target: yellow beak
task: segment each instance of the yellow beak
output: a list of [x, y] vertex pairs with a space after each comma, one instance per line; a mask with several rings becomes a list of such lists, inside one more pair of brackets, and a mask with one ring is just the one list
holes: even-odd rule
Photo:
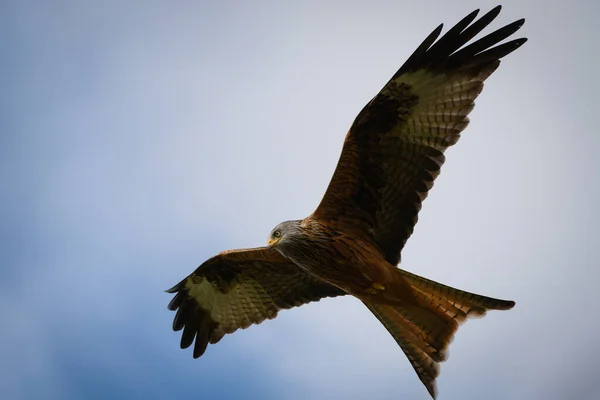
[[274, 246], [280, 239], [281, 238], [274, 238], [276, 239], [270, 238], [269, 238], [267, 242], [267, 246], [270, 247]]

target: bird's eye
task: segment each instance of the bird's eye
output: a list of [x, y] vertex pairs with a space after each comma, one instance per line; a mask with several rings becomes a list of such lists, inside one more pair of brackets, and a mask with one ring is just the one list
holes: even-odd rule
[[278, 238], [281, 237], [281, 232], [278, 230], [277, 230], [273, 232], [273, 236], [274, 238]]

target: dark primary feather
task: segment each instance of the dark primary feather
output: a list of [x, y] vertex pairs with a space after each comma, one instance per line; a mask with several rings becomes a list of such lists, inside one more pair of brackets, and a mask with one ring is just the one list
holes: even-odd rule
[[177, 311], [173, 323], [173, 330], [178, 331], [182, 330], [181, 348], [187, 348], [195, 342], [193, 357], [201, 357], [209, 343], [217, 343], [224, 335], [275, 317], [280, 309], [287, 309], [326, 297], [345, 295], [343, 291], [306, 273], [273, 249], [263, 248], [226, 251], [206, 261], [193, 273], [167, 292], [176, 294], [168, 306], [169, 310]]
[[471, 13], [436, 41], [442, 30], [441, 25], [432, 32], [384, 87], [359, 114], [350, 128], [335, 172], [321, 203], [313, 215], [317, 219], [370, 240], [381, 250], [388, 262], [396, 265], [400, 260], [400, 252], [413, 231], [417, 220], [417, 215], [445, 160], [444, 151], [457, 142], [469, 121], [467, 116], [473, 109], [475, 100], [483, 88], [483, 83], [498, 67], [501, 58], [520, 47], [527, 40], [523, 38], [497, 44], [515, 33], [525, 21], [519, 20], [495, 31], [466, 46], [467, 42], [478, 34], [496, 18], [502, 8], [498, 6], [474, 22], [479, 10]]

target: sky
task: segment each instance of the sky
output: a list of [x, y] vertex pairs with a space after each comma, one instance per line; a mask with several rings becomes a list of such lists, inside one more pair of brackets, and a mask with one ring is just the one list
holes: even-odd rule
[[[179, 348], [180, 334], [171, 331], [173, 313], [166, 309], [171, 296], [163, 292], [220, 250], [263, 245], [272, 227], [282, 220], [303, 218], [314, 210], [326, 188], [338, 158], [344, 135], [357, 114], [436, 25], [451, 26], [475, 8], [487, 11], [497, 4], [489, 1], [337, 1], [270, 2], [54, 1], [1, 1], [0, 7], [0, 212], [0, 399], [168, 399], [177, 398], [262, 399], [428, 399], [427, 393], [393, 339], [361, 303], [353, 298], [328, 299], [278, 314], [278, 318], [226, 337], [198, 360]], [[600, 146], [595, 111], [598, 101], [598, 2], [522, 1], [507, 1], [492, 30], [525, 16], [527, 21], [516, 37], [528, 36], [528, 43], [505, 59], [488, 81], [459, 143], [447, 151], [447, 161], [420, 215], [420, 220], [403, 253], [402, 268], [461, 289], [516, 301], [516, 308], [465, 323], [458, 331], [438, 380], [439, 399], [600, 399], [599, 290], [600, 174], [596, 154]]]

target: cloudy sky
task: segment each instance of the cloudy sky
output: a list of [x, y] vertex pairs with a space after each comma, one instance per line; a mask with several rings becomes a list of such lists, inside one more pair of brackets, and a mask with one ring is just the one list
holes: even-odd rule
[[[280, 314], [277, 319], [227, 337], [198, 360], [179, 348], [179, 334], [171, 332], [172, 313], [165, 308], [171, 297], [163, 292], [209, 257], [223, 249], [262, 245], [276, 222], [304, 217], [315, 208], [335, 167], [345, 133], [358, 111], [383, 85], [424, 37], [441, 22], [451, 25], [475, 8], [492, 9], [496, 2], [467, 0], [454, 7], [443, 1], [170, 2], [164, 1], [3, 1], [0, 5], [0, 322], [0, 397], [4, 399], [184, 398], [257, 399], [428, 399], [427, 393], [394, 340], [359, 301], [349, 298], [330, 299]], [[421, 213], [419, 223], [403, 254], [403, 268], [462, 289], [517, 301], [511, 312], [493, 312], [460, 328], [439, 379], [440, 399], [598, 399], [600, 362], [598, 295], [600, 169], [595, 155], [600, 147], [597, 122], [599, 2], [507, 1], [493, 28], [525, 16], [528, 20], [519, 33], [531, 40], [504, 61], [495, 75], [490, 78], [459, 144], [447, 152], [448, 160]]]

